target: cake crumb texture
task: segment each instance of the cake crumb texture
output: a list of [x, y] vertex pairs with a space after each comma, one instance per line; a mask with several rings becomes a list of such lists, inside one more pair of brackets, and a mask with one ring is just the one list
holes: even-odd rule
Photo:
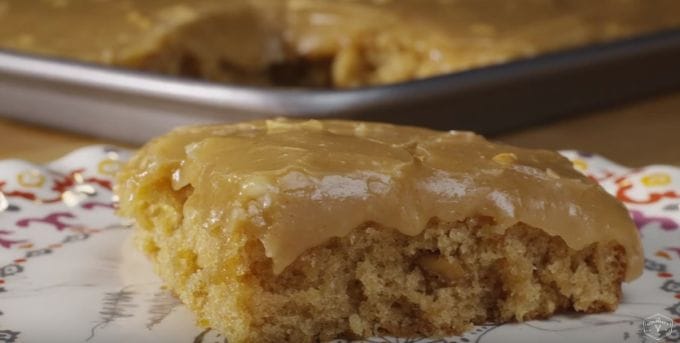
[[493, 219], [488, 217], [470, 218], [461, 222], [443, 222], [433, 219], [421, 234], [411, 237], [375, 223], [368, 223], [356, 228], [347, 236], [334, 239], [305, 253], [279, 275], [273, 275], [271, 261], [265, 254], [261, 242], [244, 230], [232, 232], [229, 240], [219, 239], [222, 233], [178, 227], [177, 223], [181, 221], [182, 197], [191, 191], [186, 190], [178, 194], [154, 192], [153, 200], [138, 209], [150, 213], [137, 232], [137, 243], [153, 262], [158, 273], [173, 292], [196, 314], [200, 325], [209, 326], [225, 334], [233, 342], [314, 342], [342, 338], [353, 338], [389, 335], [408, 337], [422, 336], [435, 337], [460, 334], [475, 324], [511, 322], [547, 317], [557, 312], [572, 311], [591, 313], [614, 310], [619, 302], [625, 267], [624, 251], [621, 245], [596, 243], [578, 251], [568, 248], [561, 238], [548, 236], [541, 230], [520, 223], [508, 229], [502, 234], [495, 233]]

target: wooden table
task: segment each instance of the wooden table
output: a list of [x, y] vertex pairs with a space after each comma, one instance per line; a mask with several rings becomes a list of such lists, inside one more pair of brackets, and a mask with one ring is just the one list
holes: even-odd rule
[[[521, 146], [551, 149], [576, 149], [601, 154], [612, 160], [628, 166], [640, 166], [650, 164], [667, 164], [680, 165], [680, 92], [671, 95], [651, 99], [619, 108], [585, 115], [494, 137], [494, 139]], [[0, 159], [11, 158], [25, 159], [37, 162], [45, 162], [58, 157], [78, 147], [92, 144], [105, 143], [118, 144], [107, 141], [0, 119]]]
[[495, 138], [514, 145], [557, 150], [562, 149], [574, 149], [601, 154], [614, 162], [633, 167], [654, 164], [667, 164], [680, 166], [680, 92], [640, 102], [605, 111], [593, 113], [570, 119], [499, 136]]

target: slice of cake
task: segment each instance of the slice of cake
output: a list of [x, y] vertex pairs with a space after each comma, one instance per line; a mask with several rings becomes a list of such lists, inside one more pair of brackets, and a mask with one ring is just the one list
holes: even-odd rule
[[472, 133], [440, 131], [363, 122], [274, 120], [225, 125], [180, 128], [145, 145], [122, 171], [117, 184], [121, 214], [137, 220], [137, 243], [153, 262], [157, 272], [168, 286], [197, 316], [200, 325], [220, 331], [232, 342], [310, 342], [381, 335], [434, 337], [459, 334], [477, 323], [498, 323], [543, 318], [562, 311], [597, 312], [614, 310], [621, 298], [621, 282], [634, 280], [643, 270], [639, 236], [624, 207], [595, 183], [574, 170], [566, 159], [553, 152], [494, 144]]

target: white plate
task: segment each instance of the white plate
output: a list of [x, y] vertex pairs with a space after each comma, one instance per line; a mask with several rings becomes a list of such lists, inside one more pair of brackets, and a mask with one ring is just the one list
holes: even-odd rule
[[[113, 212], [112, 176], [129, 156], [129, 151], [103, 146], [91, 146], [79, 150], [44, 166], [17, 160], [0, 160], [0, 342], [224, 342], [216, 332], [196, 327], [194, 316], [164, 289], [160, 280], [155, 277], [143, 256], [129, 246], [130, 229]], [[680, 323], [680, 168], [665, 166], [652, 166], [635, 170], [625, 168], [600, 157], [566, 150], [564, 155], [572, 160], [577, 168], [594, 178], [626, 204], [640, 229], [646, 256], [645, 272], [641, 278], [624, 286], [623, 301], [616, 312], [596, 315], [559, 315], [546, 320], [496, 326], [480, 326], [460, 337], [451, 337], [444, 340], [375, 338], [369, 342], [528, 342], [539, 341], [562, 342], [655, 342], [655, 337], [666, 336], [665, 341], [680, 342], [680, 332], [673, 322]]]

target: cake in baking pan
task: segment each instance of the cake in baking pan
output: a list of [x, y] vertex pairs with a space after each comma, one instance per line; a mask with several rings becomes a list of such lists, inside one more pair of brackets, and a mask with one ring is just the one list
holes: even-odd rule
[[358, 0], [123, 0], [111, 1], [89, 0], [1, 0], [0, 5], [0, 48], [221, 82], [251, 85], [324, 87], [342, 88], [386, 84], [438, 75], [506, 62], [535, 55], [680, 26], [680, 3], [675, 0], [603, 0], [599, 1], [511, 0], [478, 1], [474, 0]]

